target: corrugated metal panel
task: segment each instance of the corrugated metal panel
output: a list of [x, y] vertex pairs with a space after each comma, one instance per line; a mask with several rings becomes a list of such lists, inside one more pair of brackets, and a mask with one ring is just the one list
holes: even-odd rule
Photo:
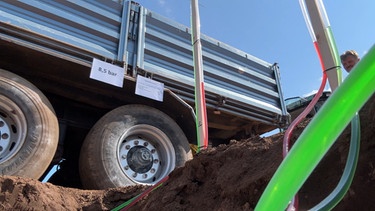
[[[187, 102], [194, 103], [194, 82], [193, 63], [190, 28], [172, 21], [134, 4], [128, 3], [122, 4], [115, 1], [103, 0], [1, 0], [0, 5], [0, 30], [12, 30], [12, 26], [18, 28], [8, 33], [14, 39], [18, 39], [22, 42], [29, 42], [71, 57], [78, 57], [88, 63], [95, 57], [122, 61], [127, 56], [127, 63], [134, 67], [138, 66], [153, 74], [155, 79], [163, 83]], [[257, 120], [271, 124], [277, 121], [278, 115], [286, 115], [282, 102], [281, 90], [279, 86], [278, 69], [268, 63], [246, 53], [206, 36], [202, 35], [203, 57], [207, 106], [211, 108], [217, 108], [228, 113], [243, 117], [247, 117], [251, 120]]]
[[103, 0], [95, 0], [97, 1], [86, 0], [2, 0], [0, 4], [1, 9], [0, 14], [0, 21], [8, 23], [48, 38], [56, 40], [102, 56], [107, 58], [114, 59], [121, 58], [121, 55], [118, 55], [120, 37], [121, 29], [123, 5], [113, 1]]
[[[257, 118], [261, 121], [272, 122], [276, 114], [286, 115], [281, 106], [278, 83], [279, 85], [277, 68], [273, 68], [273, 65], [202, 34], [203, 58], [203, 63], [207, 106], [214, 108], [218, 108], [219, 99], [225, 98], [227, 102], [219, 106], [221, 110], [225, 110], [230, 113], [235, 113], [242, 116], [245, 115], [252, 118]], [[175, 91], [184, 99], [190, 102], [194, 102], [194, 92], [193, 94], [194, 79], [192, 51], [190, 29], [184, 26], [145, 9], [141, 17], [144, 21], [145, 27], [140, 35], [145, 37], [141, 44], [144, 48], [140, 49], [139, 56], [143, 58], [138, 60], [138, 66], [154, 74], [154, 79], [162, 81], [170, 88]], [[186, 87], [182, 88], [182, 84]]]

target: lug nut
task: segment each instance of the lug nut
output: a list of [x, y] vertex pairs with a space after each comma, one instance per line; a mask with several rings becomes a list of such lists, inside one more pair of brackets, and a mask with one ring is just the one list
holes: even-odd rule
[[1, 136], [2, 139], [8, 139], [9, 137], [10, 136], [6, 133], [3, 133]]

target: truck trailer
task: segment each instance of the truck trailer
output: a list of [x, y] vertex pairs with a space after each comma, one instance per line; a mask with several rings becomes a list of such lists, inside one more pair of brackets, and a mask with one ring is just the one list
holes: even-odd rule
[[[190, 28], [160, 15], [132, 1], [88, 0], [0, 0], [0, 174], [27, 177], [38, 179], [44, 177], [51, 167], [57, 164], [60, 168], [50, 179], [57, 184], [90, 189], [100, 189], [141, 184], [148, 185], [155, 184], [176, 168], [193, 158], [193, 149], [197, 144], [194, 85], [193, 51]], [[229, 140], [262, 134], [278, 128], [285, 128], [291, 119], [285, 107], [280, 80], [279, 66], [275, 63], [269, 63], [208, 36], [201, 35], [209, 143], [214, 146]]]

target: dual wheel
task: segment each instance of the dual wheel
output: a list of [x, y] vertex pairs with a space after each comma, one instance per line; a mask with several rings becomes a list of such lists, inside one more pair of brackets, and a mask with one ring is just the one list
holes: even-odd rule
[[[98, 121], [87, 135], [82, 146], [79, 161], [81, 181], [86, 189], [100, 189], [141, 184], [155, 184], [169, 174], [175, 167], [182, 166], [188, 160], [193, 157], [186, 137], [183, 132], [173, 119], [159, 110], [143, 105], [126, 105], [110, 111]], [[59, 135], [58, 121], [51, 105], [45, 96], [32, 84], [15, 74], [0, 69], [0, 175], [14, 175], [38, 179], [50, 165], [57, 147]]]

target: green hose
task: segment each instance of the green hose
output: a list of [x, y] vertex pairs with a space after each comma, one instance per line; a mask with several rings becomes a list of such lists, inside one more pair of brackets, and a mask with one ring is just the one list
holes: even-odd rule
[[374, 45], [363, 58], [355, 67], [344, 81], [329, 98], [301, 135], [287, 156], [283, 161], [272, 178], [261, 197], [255, 209], [256, 210], [284, 210], [287, 206], [290, 200], [302, 186], [319, 162], [351, 120], [371, 96], [375, 90], [375, 47]]
[[343, 175], [340, 180], [338, 184], [331, 194], [329, 195], [322, 201], [314, 207], [309, 210], [320, 210], [324, 211], [333, 209], [341, 200], [345, 195], [349, 188], [354, 177], [355, 171], [357, 165], [359, 153], [360, 139], [360, 120], [357, 112], [351, 123], [351, 139], [349, 152], [345, 168], [344, 169]]

